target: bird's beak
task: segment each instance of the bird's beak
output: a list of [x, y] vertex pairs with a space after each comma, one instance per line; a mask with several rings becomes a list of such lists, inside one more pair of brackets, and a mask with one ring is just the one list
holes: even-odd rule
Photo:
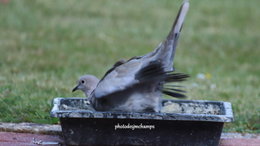
[[77, 89], [78, 91], [78, 87], [79, 85], [76, 86], [76, 87], [72, 89], [72, 92], [76, 91]]

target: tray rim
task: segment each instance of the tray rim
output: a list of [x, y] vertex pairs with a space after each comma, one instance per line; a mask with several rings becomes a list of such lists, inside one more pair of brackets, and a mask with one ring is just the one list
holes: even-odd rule
[[213, 103], [222, 104], [223, 106], [224, 111], [222, 115], [204, 114], [198, 114], [176, 113], [148, 113], [130, 112], [108, 111], [102, 111], [80, 110], [59, 110], [60, 101], [63, 100], [81, 100], [85, 99], [86, 100], [88, 98], [76, 97], [68, 97], [64, 98], [62, 97], [58, 97], [53, 99], [53, 106], [51, 110], [50, 115], [51, 117], [62, 118], [90, 118], [117, 119], [134, 119], [155, 120], [166, 120], [193, 121], [199, 121], [220, 122], [233, 122], [234, 120], [232, 108], [232, 106], [230, 102], [219, 101], [201, 100], [178, 100], [164, 99], [163, 98], [162, 103], [167, 102], [167, 101], [180, 103], [180, 102], [189, 103]]

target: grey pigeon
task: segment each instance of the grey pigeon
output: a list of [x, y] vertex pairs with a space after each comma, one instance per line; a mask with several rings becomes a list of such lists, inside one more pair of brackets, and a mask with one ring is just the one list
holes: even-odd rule
[[75, 92], [73, 91], [79, 90], [83, 91], [85, 93], [86, 97], [89, 97], [92, 92], [96, 87], [99, 81], [100, 80], [96, 77], [92, 75], [83, 75], [85, 76], [81, 76], [77, 82], [78, 82], [78, 84], [75, 88], [74, 87], [72, 91]]
[[[85, 93], [85, 96], [88, 97], [89, 97], [92, 92], [96, 87], [99, 81], [99, 80], [96, 76], [87, 74], [88, 75], [84, 75], [79, 78], [77, 82], [77, 86], [73, 88], [72, 92], [75, 92], [76, 90], [80, 90]], [[109, 70], [111, 70], [117, 66], [118, 66], [126, 62], [126, 61], [122, 59], [118, 61], [114, 64], [114, 66]]]
[[176, 19], [170, 32], [165, 41], [160, 44], [154, 51], [143, 56], [134, 57], [126, 61], [120, 61], [115, 64], [104, 76], [99, 82], [96, 86], [92, 93], [89, 95], [89, 99], [93, 108], [99, 111], [116, 111], [139, 112], [159, 112], [161, 108], [161, 101], [162, 93], [175, 97], [186, 97], [182, 94], [184, 91], [174, 88], [178, 86], [168, 84], [170, 83], [182, 81], [186, 79], [189, 75], [178, 73], [173, 73], [174, 70], [173, 65], [173, 61], [175, 53], [175, 50], [182, 26], [187, 12], [189, 7], [189, 2], [185, 0], [180, 9]]

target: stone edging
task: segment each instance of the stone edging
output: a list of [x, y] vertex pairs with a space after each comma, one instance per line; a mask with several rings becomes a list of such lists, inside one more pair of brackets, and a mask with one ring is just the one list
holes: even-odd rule
[[59, 125], [42, 124], [30, 123], [1, 123], [0, 121], [0, 131], [9, 132], [13, 132], [28, 133], [45, 134], [50, 134], [57, 135], [61, 134], [61, 126]]

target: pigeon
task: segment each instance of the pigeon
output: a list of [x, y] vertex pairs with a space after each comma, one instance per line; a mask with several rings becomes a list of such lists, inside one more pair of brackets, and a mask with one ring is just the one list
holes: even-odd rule
[[[80, 90], [85, 93], [85, 96], [88, 97], [89, 97], [92, 92], [96, 87], [99, 81], [100, 81], [96, 76], [87, 74], [82, 76], [78, 79], [77, 84], [77, 86], [72, 89], [72, 92], [74, 92], [78, 90]], [[114, 64], [114, 66], [109, 70], [111, 70], [117, 66], [118, 66], [126, 62], [126, 60], [122, 59], [118, 61]], [[107, 71], [108, 74], [111, 71]]]
[[96, 87], [99, 81], [100, 80], [96, 77], [92, 75], [83, 75], [85, 76], [81, 76], [77, 82], [79, 84], [74, 88], [73, 88], [72, 92], [77, 91], [75, 90], [80, 90], [84, 92], [86, 97], [89, 97], [92, 92]]
[[[165, 41], [159, 44], [155, 50], [143, 56], [137, 56], [125, 61], [126, 60], [121, 60], [115, 63], [113, 67], [107, 71], [97, 84], [91, 83], [92, 89], [87, 91], [78, 85], [74, 91], [77, 89], [84, 91], [94, 109], [98, 111], [114, 111], [137, 112], [160, 112], [162, 96], [164, 94], [179, 98], [185, 97], [185, 91], [178, 89], [179, 86], [171, 84], [172, 83], [186, 80], [189, 76], [186, 74], [174, 72], [173, 63], [176, 48], [178, 40], [189, 5], [189, 1], [184, 1], [178, 13], [176, 20], [175, 20], [172, 28]], [[88, 75], [86, 82], [91, 78]], [[78, 84], [82, 84], [80, 80]]]

